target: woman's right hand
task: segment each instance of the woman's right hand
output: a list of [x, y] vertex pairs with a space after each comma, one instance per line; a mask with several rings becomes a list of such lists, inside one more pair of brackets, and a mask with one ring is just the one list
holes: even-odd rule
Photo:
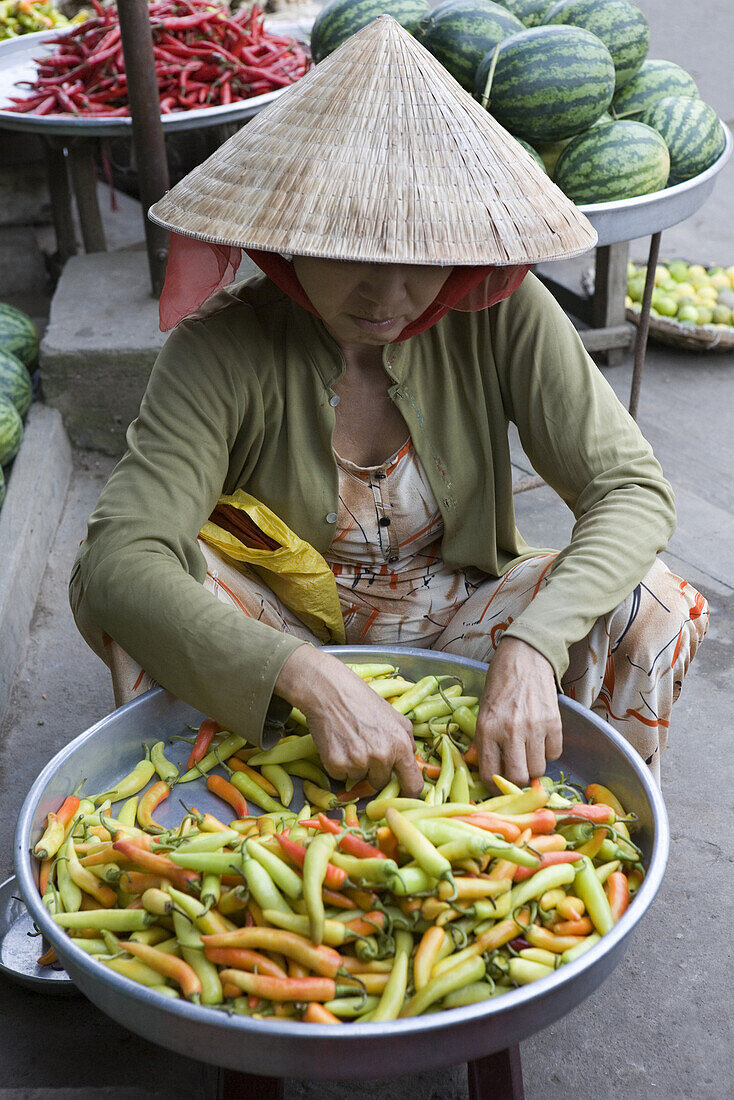
[[416, 761], [411, 722], [395, 710], [341, 661], [306, 643], [294, 651], [285, 662], [275, 685], [275, 693], [303, 711], [325, 770], [335, 779], [352, 783], [366, 778], [378, 792], [386, 785], [394, 771], [406, 796], [419, 797], [424, 780]]

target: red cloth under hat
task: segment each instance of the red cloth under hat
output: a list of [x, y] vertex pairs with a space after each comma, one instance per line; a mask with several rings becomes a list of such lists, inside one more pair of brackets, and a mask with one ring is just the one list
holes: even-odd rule
[[[159, 304], [160, 330], [167, 331], [179, 321], [197, 310], [202, 303], [219, 289], [233, 282], [241, 260], [242, 248], [202, 241], [171, 232], [166, 278]], [[404, 328], [394, 342], [401, 342], [431, 327], [451, 309], [469, 312], [485, 309], [508, 297], [519, 287], [529, 269], [529, 265], [511, 266], [459, 266], [454, 268], [434, 301], [421, 316]], [[298, 304], [319, 317], [297, 278], [292, 263], [277, 253], [246, 249], [247, 254], [273, 282]]]

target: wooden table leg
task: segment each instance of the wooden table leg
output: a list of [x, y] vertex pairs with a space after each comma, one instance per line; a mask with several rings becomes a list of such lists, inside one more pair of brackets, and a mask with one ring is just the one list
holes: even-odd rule
[[[625, 326], [625, 312], [626, 276], [629, 247], [627, 241], [615, 244], [596, 248], [594, 292], [592, 306], [592, 328], [613, 329]], [[625, 356], [625, 348], [612, 347], [600, 352], [605, 363], [610, 366], [619, 364]]]
[[524, 1092], [519, 1044], [472, 1061], [467, 1064], [469, 1100], [524, 1100]]
[[56, 261], [61, 269], [69, 257], [76, 254], [77, 248], [75, 229], [73, 220], [67, 161], [63, 141], [52, 138], [45, 138], [44, 142], [51, 209], [57, 245]]
[[218, 1083], [217, 1100], [285, 1100], [285, 1083], [283, 1079], [240, 1073], [236, 1071], [225, 1069], [220, 1069], [218, 1075]]
[[93, 142], [83, 139], [74, 139], [69, 146], [69, 155], [71, 174], [85, 251], [89, 253], [106, 251], [106, 240], [97, 195], [97, 178], [92, 156]]

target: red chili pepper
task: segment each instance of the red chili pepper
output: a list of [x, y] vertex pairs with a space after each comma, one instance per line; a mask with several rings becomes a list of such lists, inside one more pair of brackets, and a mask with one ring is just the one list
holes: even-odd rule
[[214, 737], [221, 729], [219, 723], [210, 718], [206, 718], [201, 724], [199, 728], [190, 754], [186, 766], [186, 770], [189, 770], [204, 757], [209, 750], [212, 741]]
[[383, 852], [378, 848], [370, 844], [352, 833], [344, 832], [342, 825], [320, 812], [318, 816], [318, 824], [322, 831], [329, 832], [335, 835], [343, 833], [338, 843], [338, 847], [346, 853], [359, 858], [386, 858]]
[[[306, 853], [306, 848], [280, 834], [276, 834], [279, 843], [290, 860], [298, 867], [302, 869], [304, 864]], [[329, 863], [323, 881], [324, 885], [329, 889], [339, 890], [346, 880], [347, 876], [346, 871]]]

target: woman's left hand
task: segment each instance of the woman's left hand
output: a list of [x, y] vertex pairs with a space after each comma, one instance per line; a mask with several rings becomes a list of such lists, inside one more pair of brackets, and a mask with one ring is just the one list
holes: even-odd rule
[[521, 639], [506, 637], [501, 640], [490, 664], [480, 705], [475, 742], [481, 779], [487, 786], [491, 786], [493, 774], [499, 774], [521, 786], [527, 785], [530, 778], [544, 775], [547, 760], [556, 760], [562, 752], [562, 730], [554, 672], [546, 658]]

